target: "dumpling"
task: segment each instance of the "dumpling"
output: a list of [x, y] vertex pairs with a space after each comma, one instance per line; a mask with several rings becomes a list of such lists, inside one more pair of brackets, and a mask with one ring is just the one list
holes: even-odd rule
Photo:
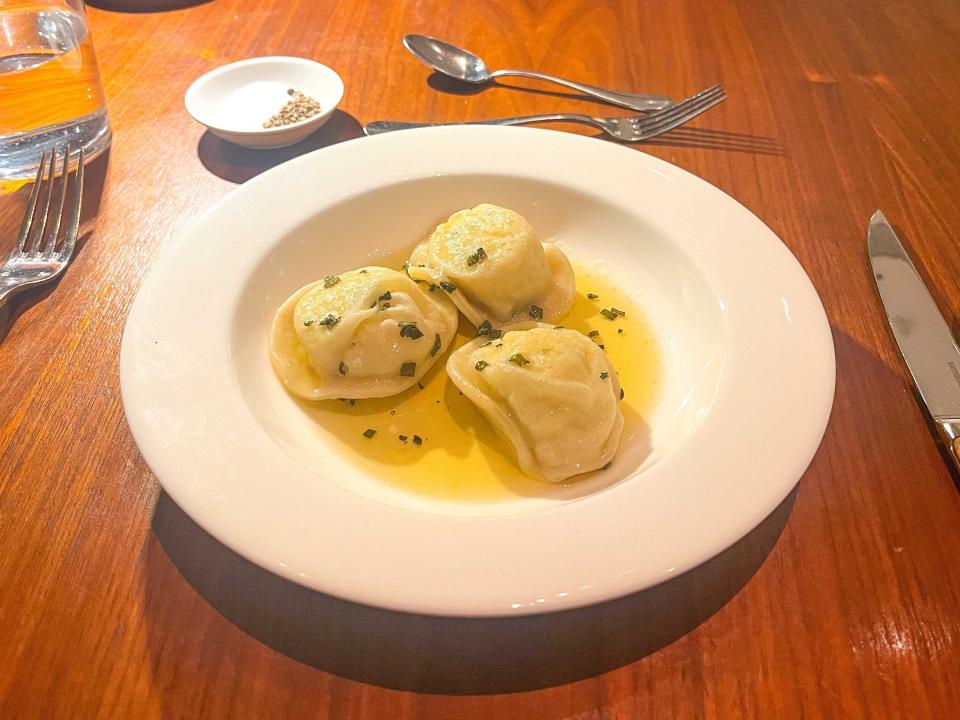
[[556, 245], [539, 243], [530, 224], [519, 213], [491, 204], [480, 204], [474, 208], [456, 212], [413, 251], [407, 269], [409, 277], [443, 287], [461, 312], [477, 327], [485, 320], [498, 328], [532, 320], [557, 323], [572, 306], [575, 290], [574, 272], [564, 253]]
[[276, 312], [270, 335], [270, 356], [276, 374], [290, 392], [307, 400], [386, 397], [403, 391], [416, 383], [449, 346], [458, 326], [458, 311], [442, 291], [429, 293], [403, 273], [371, 265], [309, 284], [296, 291]]
[[481, 411], [498, 431], [513, 447], [521, 470], [531, 477], [548, 482], [559, 482], [578, 474], [602, 468], [611, 461], [618, 449], [624, 419], [619, 407], [620, 387], [615, 370], [602, 350], [591, 340], [576, 331], [539, 324], [529, 328], [507, 331], [498, 340], [476, 339], [453, 352], [447, 361], [447, 372], [452, 381]]

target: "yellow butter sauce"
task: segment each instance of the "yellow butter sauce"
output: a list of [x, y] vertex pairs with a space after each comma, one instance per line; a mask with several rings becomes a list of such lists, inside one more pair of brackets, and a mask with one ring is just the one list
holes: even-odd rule
[[[538, 496], [544, 494], [545, 485], [522, 474], [513, 461], [510, 446], [496, 434], [483, 416], [449, 379], [444, 368], [449, 347], [419, 384], [399, 395], [381, 399], [359, 400], [352, 406], [339, 400], [300, 404], [324, 430], [339, 441], [345, 454], [356, 464], [392, 486], [442, 499], [484, 501], [501, 500], [514, 496]], [[622, 443], [644, 442], [647, 432], [645, 422], [655, 406], [660, 391], [661, 357], [653, 330], [640, 307], [602, 275], [575, 266], [577, 294], [571, 311], [559, 324], [584, 333], [595, 330], [617, 372], [625, 394], [621, 406], [625, 421]], [[474, 338], [477, 330], [463, 318], [453, 346], [457, 348]], [[612, 321], [601, 315], [600, 310], [614, 306], [627, 314]], [[370, 439], [363, 435], [367, 429], [377, 431]], [[414, 435], [422, 439], [422, 445], [415, 444]]]

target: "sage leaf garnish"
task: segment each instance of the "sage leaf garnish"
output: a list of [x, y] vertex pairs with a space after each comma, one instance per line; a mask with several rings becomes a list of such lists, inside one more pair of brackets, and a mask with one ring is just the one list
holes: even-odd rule
[[423, 332], [419, 330], [414, 322], [400, 322], [400, 336], [409, 338], [415, 340], [423, 336]]
[[468, 266], [472, 266], [486, 259], [487, 255], [482, 247], [479, 247], [474, 253], [467, 257], [466, 262]]

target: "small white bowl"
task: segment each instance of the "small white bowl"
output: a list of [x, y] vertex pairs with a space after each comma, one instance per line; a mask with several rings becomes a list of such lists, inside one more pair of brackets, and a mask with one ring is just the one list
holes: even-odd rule
[[[205, 74], [193, 82], [184, 95], [187, 113], [218, 137], [244, 147], [261, 149], [284, 147], [301, 141], [328, 121], [342, 98], [344, 90], [343, 81], [334, 70], [316, 61], [295, 57], [272, 56], [252, 58], [224, 65]], [[290, 100], [287, 90], [293, 88], [317, 100], [322, 108], [320, 113], [293, 124], [272, 128], [262, 128], [263, 123]]]

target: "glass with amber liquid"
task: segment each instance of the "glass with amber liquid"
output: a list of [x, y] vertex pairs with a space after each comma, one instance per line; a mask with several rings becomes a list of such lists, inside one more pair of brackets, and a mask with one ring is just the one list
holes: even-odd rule
[[0, 180], [27, 177], [35, 173], [43, 150], [70, 145], [73, 157], [83, 148], [88, 159], [107, 148], [110, 141], [110, 128], [95, 56], [82, 0], [0, 0]]

